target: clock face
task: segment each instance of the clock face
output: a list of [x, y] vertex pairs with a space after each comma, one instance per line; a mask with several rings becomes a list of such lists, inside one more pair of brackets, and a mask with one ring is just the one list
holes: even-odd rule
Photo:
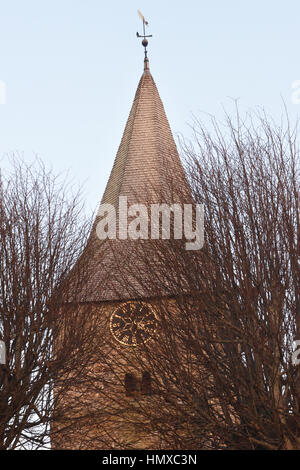
[[127, 346], [136, 346], [140, 344], [143, 344], [153, 337], [156, 329], [157, 319], [155, 312], [150, 306], [143, 302], [132, 303], [128, 302], [121, 305], [113, 312], [110, 321], [110, 329], [113, 336], [120, 343]]

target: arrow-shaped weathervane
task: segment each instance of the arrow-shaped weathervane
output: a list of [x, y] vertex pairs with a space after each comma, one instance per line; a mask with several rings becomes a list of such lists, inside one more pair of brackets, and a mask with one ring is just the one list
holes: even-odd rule
[[146, 26], [148, 26], [148, 23], [142, 13], [138, 10], [138, 14], [141, 19], [143, 23], [143, 33], [142, 35], [137, 32], [136, 34], [138, 38], [143, 38], [142, 43], [143, 47], [144, 45], [145, 59], [144, 61], [145, 65], [145, 70], [148, 70], [148, 62], [147, 51], [148, 41], [146, 38], [152, 37], [152, 35], [146, 35], [145, 25]]

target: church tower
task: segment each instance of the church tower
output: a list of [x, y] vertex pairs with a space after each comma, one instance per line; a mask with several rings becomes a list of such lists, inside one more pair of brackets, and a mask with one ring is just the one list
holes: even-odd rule
[[[99, 357], [91, 367], [93, 378], [93, 389], [85, 393], [85, 405], [81, 404], [75, 415], [86, 416], [78, 428], [72, 426], [53, 439], [55, 448], [91, 449], [128, 448], [158, 448], [159, 440], [148, 439], [146, 419], [141, 409], [146, 406], [155, 406], [154, 385], [147, 363], [147, 357], [143, 357], [142, 344], [150, 342], [156, 333], [162, 298], [169, 302], [173, 292], [168, 292], [168, 283], [162, 279], [157, 288], [152, 281], [156, 261], [155, 254], [146, 240], [133, 240], [120, 236], [122, 212], [133, 204], [143, 204], [148, 207], [152, 204], [182, 202], [183, 187], [186, 200], [190, 199], [190, 191], [158, 90], [150, 71], [145, 30], [145, 23], [143, 19], [144, 32], [142, 36], [145, 55], [143, 72], [139, 82], [122, 138], [101, 203], [115, 208], [117, 239], [100, 240], [98, 235], [100, 215], [96, 217], [86, 249], [78, 265], [85, 265], [85, 274], [80, 276], [80, 287], [74, 289], [74, 280], [65, 307], [84, 313], [85, 309], [90, 308], [99, 322], [99, 336], [96, 340], [99, 345]], [[70, 414], [72, 407], [70, 398], [65, 398], [64, 405]], [[130, 213], [126, 221], [130, 223]]]

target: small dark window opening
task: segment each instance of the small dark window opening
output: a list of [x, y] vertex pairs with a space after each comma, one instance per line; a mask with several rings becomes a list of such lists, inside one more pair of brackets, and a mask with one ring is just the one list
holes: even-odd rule
[[125, 386], [126, 396], [131, 397], [132, 397], [136, 396], [138, 389], [138, 381], [134, 374], [128, 373], [126, 373], [125, 376]]
[[142, 376], [141, 389], [141, 394], [144, 395], [150, 395], [152, 394], [152, 390], [151, 377], [150, 373], [146, 371], [147, 372], [144, 372]]

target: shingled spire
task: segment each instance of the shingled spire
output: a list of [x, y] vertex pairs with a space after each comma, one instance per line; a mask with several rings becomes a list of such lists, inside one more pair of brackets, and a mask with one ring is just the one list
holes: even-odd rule
[[[155, 83], [150, 71], [147, 53], [145, 53], [144, 66], [144, 71], [139, 82], [131, 110], [106, 188], [102, 198], [101, 204], [110, 204], [114, 206], [118, 217], [120, 196], [126, 196], [129, 204], [142, 203], [147, 204], [164, 202], [168, 203], [179, 202], [183, 203], [182, 196], [182, 189], [186, 186], [188, 195], [189, 191], [184, 171], [177, 151], [175, 142]], [[129, 285], [130, 265], [128, 260], [137, 254], [132, 254], [136, 248], [135, 243], [131, 240], [112, 240], [107, 245], [97, 238], [96, 229], [98, 218], [96, 218], [84, 258], [87, 262], [88, 268], [85, 285], [80, 288], [80, 301], [87, 301], [96, 302], [131, 297], [119, 287], [114, 287], [119, 279], [127, 279], [124, 284]], [[177, 198], [176, 191], [180, 187], [180, 193]], [[146, 50], [146, 44], [143, 40], [143, 45]], [[135, 259], [134, 264], [141, 262]], [[147, 294], [141, 292], [141, 297]], [[126, 262], [124, 257], [126, 252]]]

